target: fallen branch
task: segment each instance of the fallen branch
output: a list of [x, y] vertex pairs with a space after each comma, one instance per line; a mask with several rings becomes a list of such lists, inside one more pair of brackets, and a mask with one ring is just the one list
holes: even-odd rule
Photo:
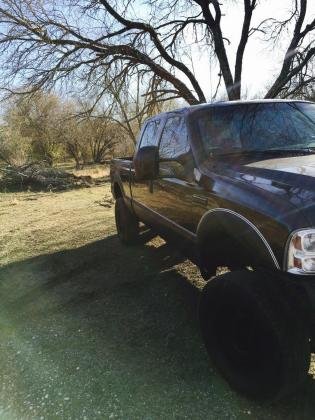
[[54, 168], [49, 167], [42, 163], [36, 163], [26, 164], [28, 165], [17, 166], [9, 165], [3, 168], [0, 168], [2, 175], [0, 179], [0, 190], [23, 190], [28, 189], [52, 191], [58, 191], [84, 187], [91, 187], [94, 183], [93, 179], [89, 176], [77, 176], [68, 172]]

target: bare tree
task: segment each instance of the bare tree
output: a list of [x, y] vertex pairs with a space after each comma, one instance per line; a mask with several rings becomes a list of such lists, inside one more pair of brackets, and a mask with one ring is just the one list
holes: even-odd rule
[[[293, 33], [288, 47], [285, 53], [284, 59], [279, 73], [274, 82], [266, 94], [266, 98], [273, 98], [279, 95], [286, 96], [291, 95], [305, 87], [315, 83], [315, 77], [313, 69], [315, 53], [314, 33], [315, 27], [315, 18], [308, 25], [305, 21], [307, 9], [307, 0], [294, 0], [294, 8], [290, 17], [284, 21], [279, 21], [275, 19], [271, 19], [272, 32], [269, 40], [275, 41], [291, 22], [293, 22]], [[307, 45], [303, 45], [305, 38], [312, 32], [312, 37]]]
[[307, 92], [304, 92], [303, 99], [305, 99], [315, 102], [315, 87], [314, 87]]
[[[131, 73], [126, 69], [121, 69], [119, 78], [105, 73], [101, 86], [106, 86], [105, 94], [100, 87], [96, 86], [90, 101], [87, 103], [81, 102], [81, 116], [88, 118], [99, 118], [104, 122], [111, 122], [115, 124], [122, 138], [126, 142], [131, 141], [132, 145], [136, 144], [138, 134], [142, 126], [145, 119], [158, 113], [169, 110], [177, 106], [175, 101], [181, 97], [171, 93], [165, 94], [165, 82], [155, 75], [151, 76], [148, 72], [137, 69]], [[100, 99], [95, 101], [95, 97]], [[115, 72], [118, 72], [116, 67]]]
[[[219, 0], [146, 0], [142, 18], [136, 15], [135, 10], [140, 10], [136, 0], [122, 1], [92, 0], [65, 0], [63, 5], [54, 0], [0, 0], [0, 18], [1, 32], [0, 39], [3, 67], [3, 86], [8, 92], [23, 79], [26, 90], [29, 85], [35, 90], [44, 87], [68, 85], [76, 88], [80, 87], [86, 91], [103, 79], [104, 71], [110, 72], [117, 81], [126, 73], [137, 69], [149, 73], [165, 83], [159, 94], [179, 97], [191, 104], [206, 102], [206, 96], [196, 78], [192, 67], [187, 64], [183, 58], [181, 48], [194, 33], [196, 43], [204, 48], [205, 53], [215, 56], [220, 68], [218, 83], [223, 80], [229, 100], [239, 99], [241, 95], [244, 55], [250, 37], [257, 33], [265, 36], [272, 46], [285, 30], [291, 33], [281, 68], [266, 95], [267, 98], [292, 94], [290, 87], [301, 82], [306, 85], [315, 81], [309, 70], [315, 56], [314, 39], [315, 19], [306, 22], [308, 0], [294, 0], [291, 14], [284, 22], [273, 17], [253, 26], [253, 15], [259, 7], [259, 0], [242, 0], [243, 13], [241, 34], [234, 58], [229, 56], [227, 48], [229, 41], [223, 31], [222, 22], [228, 10]], [[103, 86], [104, 94], [109, 86]]]
[[65, 104], [64, 108], [63, 117], [63, 127], [61, 139], [61, 142], [65, 148], [66, 153], [74, 160], [76, 165], [76, 169], [81, 169], [85, 163], [89, 160], [88, 151], [88, 139], [85, 133], [85, 131], [78, 122], [78, 120], [76, 117], [77, 110], [73, 103], [69, 104]]
[[26, 161], [31, 157], [34, 159], [45, 160], [50, 166], [63, 150], [60, 141], [63, 129], [62, 118], [63, 120], [61, 101], [56, 95], [48, 94], [39, 91], [31, 97], [27, 96], [20, 96], [14, 97], [3, 116], [4, 124], [2, 128], [4, 135], [2, 145], [6, 144], [7, 152], [11, 151], [11, 154], [15, 154]]
[[121, 140], [120, 131], [121, 131], [117, 124], [111, 122], [107, 120], [95, 119], [90, 119], [85, 122], [85, 132], [88, 138], [87, 139], [89, 143], [92, 160], [95, 163], [104, 163], [105, 160], [112, 157], [113, 150], [116, 144]]
[[3, 162], [11, 166], [17, 166], [25, 164], [29, 159], [31, 148], [31, 143], [29, 138], [21, 137], [19, 130], [13, 127], [6, 124], [0, 127], [0, 162]]
[[63, 141], [63, 142], [69, 155], [75, 160], [77, 169], [82, 168], [84, 164], [89, 162], [98, 163], [104, 163], [105, 160], [111, 158], [113, 154], [114, 148], [121, 140], [121, 128], [114, 123], [106, 119], [96, 118], [88, 116], [83, 119], [81, 114], [70, 117], [65, 123]]
[[164, 102], [179, 98], [179, 95], [171, 96], [165, 94], [163, 81], [155, 76], [148, 80], [141, 72], [135, 72], [134, 77], [113, 78], [112, 82], [108, 84], [108, 88], [107, 92], [112, 105], [107, 110], [106, 118], [111, 120], [118, 124], [125, 132], [128, 137], [132, 140], [133, 144], [136, 144], [137, 136], [144, 121], [148, 117], [160, 112], [165, 109]]

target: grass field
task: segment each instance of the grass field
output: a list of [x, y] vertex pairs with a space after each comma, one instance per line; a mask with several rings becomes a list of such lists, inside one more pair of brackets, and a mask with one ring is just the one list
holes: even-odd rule
[[196, 315], [199, 295], [203, 283], [196, 268], [157, 237], [133, 249], [121, 246], [115, 233], [113, 210], [109, 184], [59, 193], [35, 193], [25, 192], [0, 195], [0, 217], [1, 223], [0, 246], [0, 419], [250, 419], [313, 419], [315, 414], [315, 381], [311, 376], [303, 389], [294, 397], [273, 405], [261, 406], [237, 396], [214, 371], [202, 344]]

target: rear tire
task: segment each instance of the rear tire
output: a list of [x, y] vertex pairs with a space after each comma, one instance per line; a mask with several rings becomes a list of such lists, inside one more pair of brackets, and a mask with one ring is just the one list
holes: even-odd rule
[[115, 203], [115, 218], [117, 231], [119, 238], [124, 245], [134, 245], [138, 243], [139, 237], [139, 223], [134, 215], [126, 205], [123, 198], [118, 198]]
[[275, 400], [289, 394], [297, 389], [307, 377], [310, 361], [310, 350], [309, 329], [305, 317], [294, 304], [288, 293], [288, 281], [279, 278], [274, 273], [261, 272], [245, 271], [231, 272], [214, 278], [207, 283], [203, 290], [199, 308], [200, 325], [206, 348], [214, 364], [230, 385], [234, 389], [250, 398], [258, 400]]

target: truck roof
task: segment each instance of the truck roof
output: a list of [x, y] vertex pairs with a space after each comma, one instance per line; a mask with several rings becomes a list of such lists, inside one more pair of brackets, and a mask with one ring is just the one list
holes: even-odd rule
[[193, 112], [200, 109], [204, 109], [222, 106], [230, 106], [244, 104], [251, 104], [274, 103], [314, 103], [306, 100], [284, 99], [256, 99], [254, 100], [245, 100], [225, 101], [221, 101], [210, 103], [206, 103], [189, 106], [184, 107], [158, 114], [147, 119], [149, 120], [153, 119], [159, 116], [165, 116], [171, 114], [187, 114]]

